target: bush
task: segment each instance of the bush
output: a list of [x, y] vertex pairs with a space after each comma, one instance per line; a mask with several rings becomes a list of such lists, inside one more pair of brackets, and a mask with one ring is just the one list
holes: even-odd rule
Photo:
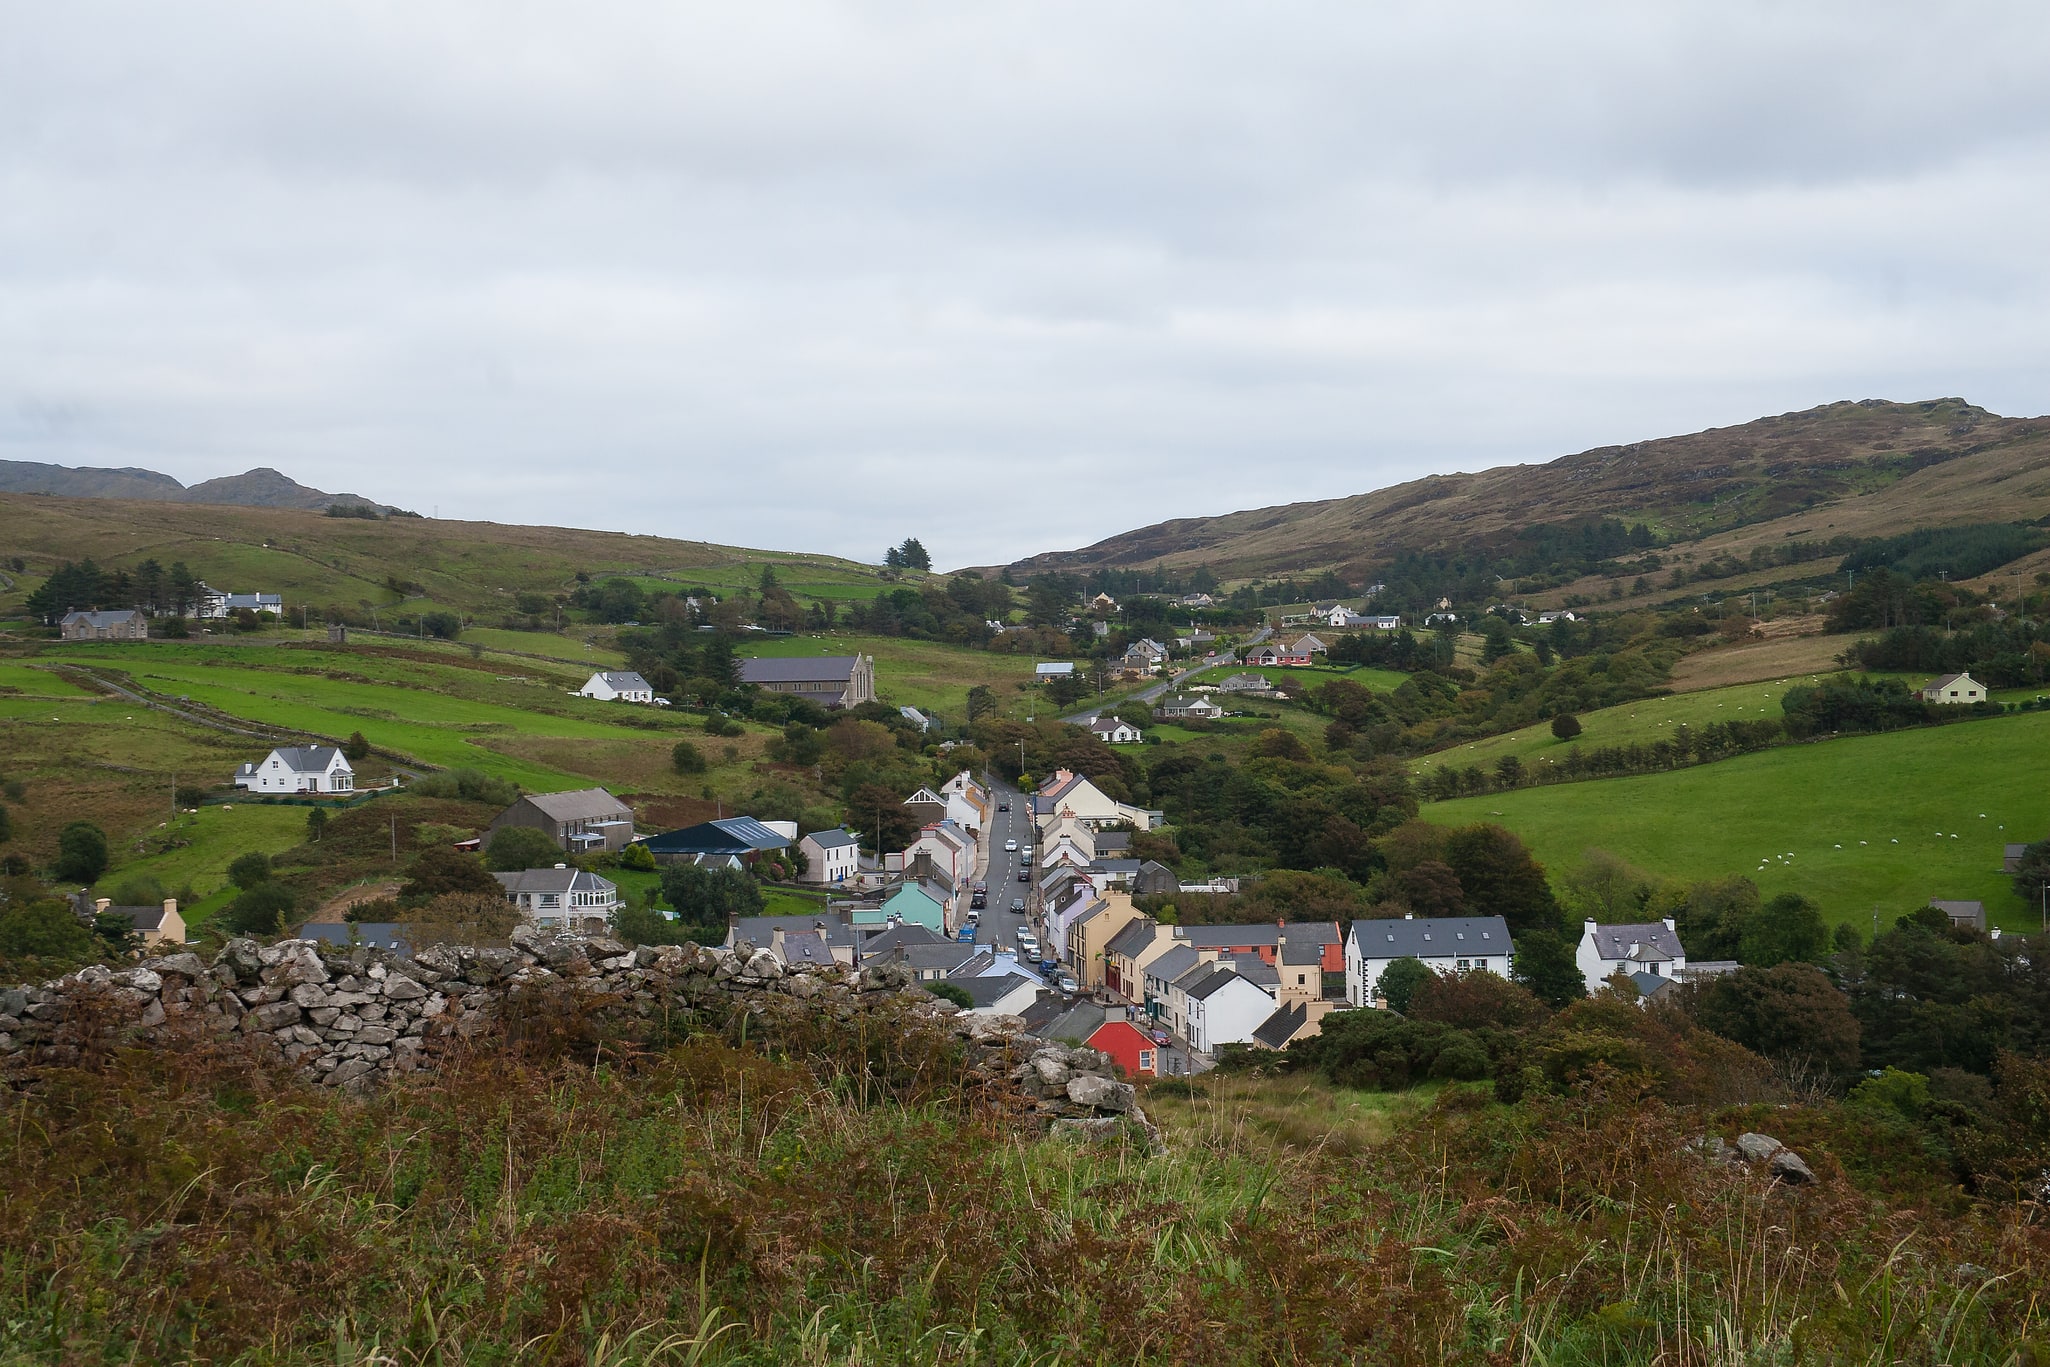
[[106, 836], [100, 828], [88, 821], [75, 821], [63, 828], [58, 841], [58, 857], [52, 871], [57, 880], [90, 885], [98, 880], [109, 866], [110, 858]]
[[368, 757], [371, 752], [371, 746], [361, 731], [357, 730], [352, 732], [342, 746], [342, 751], [345, 757], [352, 762], [358, 762]]
[[448, 893], [477, 893], [503, 898], [503, 888], [477, 858], [446, 847], [436, 846], [423, 851], [409, 867], [407, 882], [401, 888], [399, 899], [406, 906], [416, 906]]
[[250, 852], [238, 857], [228, 866], [227, 877], [238, 889], [249, 890], [271, 880], [273, 871], [270, 856], [260, 852]]
[[736, 721], [715, 713], [707, 716], [703, 727], [707, 734], [717, 737], [735, 737], [744, 734], [744, 727]]
[[677, 773], [686, 775], [704, 772], [707, 767], [707, 762], [701, 750], [691, 742], [686, 740], [677, 742], [672, 751], [672, 766]]
[[628, 845], [620, 851], [618, 861], [620, 868], [645, 872], [656, 870], [657, 863], [651, 851], [643, 844], [637, 842]]
[[1581, 735], [1583, 730], [1582, 725], [1574, 715], [1562, 712], [1552, 719], [1551, 730], [1555, 738], [1562, 741], [1571, 740]]
[[415, 795], [487, 803], [501, 807], [511, 805], [521, 795], [518, 786], [510, 781], [493, 777], [473, 768], [456, 768], [423, 777], [411, 785]]
[[1434, 975], [1420, 960], [1412, 957], [1397, 958], [1383, 970], [1376, 984], [1376, 992], [1395, 1012], [1407, 1014], [1413, 994]]
[[402, 914], [399, 921], [407, 926], [415, 945], [449, 944], [485, 947], [506, 945], [511, 932], [521, 924], [521, 916], [492, 879], [492, 891], [458, 891], [442, 893]]
[[242, 892], [219, 913], [215, 921], [221, 928], [234, 935], [273, 935], [281, 933], [295, 906], [295, 899], [289, 890], [274, 882], [262, 882]]
[[565, 855], [555, 840], [538, 828], [521, 826], [506, 826], [493, 834], [484, 851], [484, 863], [488, 870], [514, 872], [532, 868], [547, 868], [566, 861]]
[[965, 1010], [973, 1008], [973, 999], [966, 989], [957, 984], [943, 981], [927, 984], [928, 993], [941, 1000], [951, 1002]]
[[330, 819], [326, 808], [314, 807], [309, 811], [306, 826], [306, 838], [309, 843], [319, 842]]
[[698, 926], [719, 926], [723, 941], [725, 927], [736, 917], [757, 916], [762, 913], [763, 901], [759, 887], [751, 876], [737, 869], [708, 869], [692, 865], [676, 865], [664, 870], [661, 877], [662, 896], [682, 921]]
[[74, 962], [89, 956], [95, 947], [93, 933], [83, 926], [67, 905], [58, 900], [36, 900], [16, 907], [0, 909], [0, 959], [42, 959]]

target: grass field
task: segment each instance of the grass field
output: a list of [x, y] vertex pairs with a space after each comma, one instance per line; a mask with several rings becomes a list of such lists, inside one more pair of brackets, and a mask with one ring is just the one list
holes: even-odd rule
[[1421, 756], [1411, 762], [1412, 773], [1422, 775], [1448, 764], [1461, 769], [1475, 764], [1490, 770], [1503, 756], [1514, 754], [1527, 765], [1544, 765], [1575, 747], [1591, 748], [1644, 743], [1662, 738], [1681, 725], [1698, 728], [1716, 721], [1778, 719], [1785, 715], [1779, 701], [1790, 688], [1824, 677], [1817, 674], [1651, 698], [1581, 714], [1583, 733], [1570, 743], [1555, 739], [1547, 722]]
[[1556, 878], [1597, 847], [1659, 874], [1690, 880], [1738, 873], [1753, 879], [1767, 897], [1791, 891], [1813, 899], [1832, 922], [1852, 922], [1869, 931], [1875, 906], [1882, 924], [1935, 898], [1982, 900], [1992, 922], [2014, 930], [2037, 928], [2041, 914], [2015, 896], [2000, 869], [2004, 842], [2036, 840], [2050, 831], [2050, 788], [2043, 783], [2040, 759], [2050, 748], [2050, 714], [2032, 713], [1933, 728], [1785, 747], [1669, 773], [1546, 786], [1425, 805], [1423, 818], [1445, 825], [1494, 820], [1522, 835]]

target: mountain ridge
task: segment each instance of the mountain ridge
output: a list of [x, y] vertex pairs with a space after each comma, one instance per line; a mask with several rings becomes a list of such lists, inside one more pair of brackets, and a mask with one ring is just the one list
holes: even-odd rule
[[335, 504], [386, 507], [378, 502], [353, 493], [329, 493], [300, 484], [272, 467], [256, 467], [237, 475], [215, 477], [187, 487], [173, 476], [138, 467], [71, 467], [41, 462], [0, 460], [0, 493], [25, 493], [67, 497], [124, 499], [253, 507], [294, 508], [321, 511]]
[[[1007, 566], [1016, 575], [1158, 565], [1171, 570], [1205, 566], [1222, 577], [1241, 579], [1332, 570], [1355, 581], [1404, 553], [1483, 548], [1533, 526], [1607, 517], [1647, 522], [1668, 541], [1705, 541], [1875, 499], [1906, 504], [1920, 484], [1942, 489], [1962, 513], [1982, 514], [2003, 496], [1991, 491], [2023, 471], [2050, 469], [2050, 418], [2005, 418], [1956, 397], [1922, 401], [1848, 400], [1702, 432], [1597, 447], [1544, 462], [1428, 476], [1360, 494], [1166, 521], [1127, 531], [1075, 550], [1040, 553]], [[1931, 507], [1901, 506], [1891, 518], [1861, 508], [1857, 521], [1882, 529], [1931, 522]], [[2005, 489], [2019, 517], [2050, 514], [2050, 486]], [[1930, 471], [1959, 462], [1984, 469], [1980, 478], [1932, 480]]]

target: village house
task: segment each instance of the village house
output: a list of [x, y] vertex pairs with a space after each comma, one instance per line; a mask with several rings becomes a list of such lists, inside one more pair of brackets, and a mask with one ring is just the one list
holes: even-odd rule
[[1076, 666], [1071, 662], [1042, 662], [1035, 665], [1034, 673], [1036, 682], [1044, 683], [1053, 679], [1071, 677], [1075, 674]]
[[1144, 916], [1133, 907], [1129, 893], [1107, 892], [1097, 898], [1087, 912], [1075, 918], [1068, 928], [1064, 959], [1085, 991], [1093, 991], [1106, 985], [1106, 948], [1109, 942], [1130, 923]]
[[1388, 614], [1386, 615], [1371, 615], [1356, 617], [1353, 621], [1353, 625], [1372, 630], [1395, 631], [1402, 627], [1402, 618], [1398, 615]]
[[62, 639], [69, 641], [115, 640], [145, 640], [149, 638], [148, 618], [142, 612], [130, 609], [103, 611], [71, 611], [63, 617], [60, 624]]
[[1115, 613], [1118, 609], [1118, 602], [1105, 592], [1099, 592], [1087, 605], [1089, 611], [1097, 613]]
[[1987, 700], [1986, 688], [1967, 673], [1951, 673], [1934, 679], [1920, 690], [1920, 697], [1924, 702], [1945, 705], [1979, 703]]
[[[824, 912], [815, 914], [735, 918], [724, 943], [729, 949], [738, 941], [744, 940], [758, 948], [767, 947], [777, 951], [778, 936], [785, 937], [780, 943], [795, 943], [800, 952], [809, 953], [808, 947], [793, 937], [814, 936], [827, 947], [833, 962], [844, 966], [853, 964], [856, 958], [852, 926], [846, 916], [838, 912]], [[786, 966], [797, 961], [785, 959]]]
[[1984, 931], [1987, 925], [1983, 902], [1976, 900], [1963, 901], [1931, 899], [1929, 905], [1945, 913], [1953, 926], [1963, 927]]
[[1274, 687], [1271, 681], [1258, 673], [1240, 673], [1226, 677], [1217, 684], [1218, 691], [1225, 693], [1239, 693], [1256, 695], [1271, 693]]
[[1174, 982], [1202, 965], [1214, 964], [1218, 956], [1212, 951], [1200, 951], [1184, 942], [1177, 941], [1151, 959], [1142, 970], [1140, 995], [1137, 1003], [1149, 1023], [1175, 1034], [1182, 1034], [1175, 1012]]
[[943, 937], [952, 933], [950, 921], [951, 899], [944, 889], [913, 881], [902, 883], [887, 892], [879, 908], [856, 908], [852, 915], [857, 930], [864, 926], [886, 926], [892, 924], [921, 927]]
[[1381, 1004], [1376, 985], [1388, 965], [1400, 958], [1415, 958], [1436, 972], [1489, 971], [1506, 978], [1510, 975], [1513, 948], [1506, 922], [1499, 916], [1354, 920], [1344, 946], [1347, 999], [1355, 1008]]
[[1082, 723], [1096, 738], [1108, 744], [1137, 744], [1143, 742], [1143, 732], [1137, 727], [1119, 717], [1092, 716]]
[[1212, 1054], [1225, 1044], [1252, 1042], [1254, 1031], [1270, 1017], [1276, 1009], [1276, 998], [1237, 968], [1215, 963], [1192, 971], [1178, 980], [1173, 988], [1180, 1000], [1176, 1013], [1181, 1024], [1177, 1032], [1199, 1053]]
[[1061, 816], [1072, 815], [1083, 825], [1093, 829], [1101, 826], [1127, 824], [1140, 831], [1150, 830], [1160, 819], [1159, 813], [1112, 799], [1087, 778], [1061, 767], [1044, 780], [1033, 796], [1033, 814], [1039, 829], [1048, 830]]
[[516, 826], [540, 830], [569, 853], [617, 852], [633, 840], [633, 813], [628, 806], [602, 788], [524, 795], [493, 819], [482, 836], [485, 843], [500, 829]]
[[966, 831], [979, 836], [987, 827], [992, 804], [988, 791], [973, 779], [969, 771], [963, 770], [943, 784], [940, 791], [945, 795], [947, 802], [946, 815]]
[[1602, 924], [1587, 919], [1576, 952], [1576, 963], [1589, 993], [1595, 993], [1614, 974], [1672, 979], [1684, 976], [1688, 964], [1672, 917], [1657, 922]]
[[636, 671], [602, 671], [593, 674], [578, 692], [580, 696], [606, 701], [619, 701], [635, 703], [651, 703], [655, 700], [652, 686]]
[[1538, 625], [1549, 625], [1559, 621], [1575, 622], [1579, 620], [1574, 612], [1567, 610], [1548, 610], [1539, 613], [1537, 619]]
[[827, 709], [848, 708], [876, 700], [874, 658], [858, 654], [850, 656], [828, 656], [738, 660], [735, 665], [740, 682], [770, 692], [801, 697]]
[[550, 868], [494, 873], [510, 903], [539, 927], [573, 933], [595, 933], [604, 931], [621, 904], [615, 884], [596, 874], [558, 864]]
[[1330, 1011], [1343, 1007], [1339, 1002], [1298, 1000], [1281, 1005], [1253, 1033], [1252, 1043], [1257, 1047], [1279, 1051], [1297, 1040], [1311, 1038], [1321, 1033], [1321, 1022]]
[[1113, 1006], [1105, 1009], [1105, 1022], [1087, 1037], [1086, 1046], [1108, 1055], [1128, 1077], [1152, 1077], [1160, 1075], [1159, 1059], [1160, 1047], [1153, 1038], [1130, 1020], [1128, 1007]]
[[95, 914], [119, 916], [127, 920], [145, 950], [164, 945], [183, 946], [186, 942], [186, 927], [176, 898], [168, 898], [157, 904], [130, 906], [116, 906], [109, 899], [101, 898], [94, 902]]
[[948, 813], [948, 805], [946, 797], [930, 788], [922, 786], [905, 799], [903, 805], [918, 822], [921, 827], [945, 819]]
[[275, 748], [263, 762], [241, 765], [233, 779], [234, 785], [256, 794], [331, 794], [353, 792], [353, 771], [346, 757], [335, 747], [307, 746]]
[[1216, 600], [1208, 593], [1197, 592], [1185, 595], [1177, 600], [1179, 606], [1196, 609], [1208, 609], [1216, 607]]
[[843, 963], [823, 929], [787, 930], [779, 928], [771, 931], [766, 948], [785, 969], [831, 969]]
[[1224, 715], [1224, 708], [1204, 696], [1180, 695], [1166, 698], [1154, 710], [1154, 717], [1164, 719], [1185, 719], [1214, 720]]
[[859, 871], [859, 845], [857, 837], [841, 828], [805, 834], [797, 845], [805, 860], [805, 869], [800, 881], [815, 884], [835, 884], [854, 877]]
[[1187, 944], [1177, 933], [1178, 927], [1162, 924], [1149, 917], [1141, 916], [1125, 924], [1104, 946], [1105, 962], [1104, 984], [1109, 991], [1136, 1003], [1144, 1003], [1144, 971], [1155, 959], [1178, 944]]
[[226, 593], [213, 589], [202, 582], [194, 586], [194, 617], [206, 620], [223, 620], [243, 610], [283, 616], [282, 595], [274, 593]]
[[967, 1014], [981, 1016], [1023, 1015], [1042, 994], [1042, 988], [1036, 979], [1018, 971], [1000, 976], [983, 976], [952, 980], [972, 999]]

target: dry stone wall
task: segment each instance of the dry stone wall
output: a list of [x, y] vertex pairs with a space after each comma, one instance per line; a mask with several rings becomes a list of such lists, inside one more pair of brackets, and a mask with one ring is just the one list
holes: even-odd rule
[[964, 1083], [1009, 1111], [1049, 1127], [1086, 1134], [1152, 1130], [1113, 1061], [1097, 1051], [1034, 1039], [1016, 1017], [973, 1016], [919, 988], [902, 966], [787, 970], [771, 952], [742, 941], [730, 948], [693, 945], [633, 948], [603, 937], [557, 936], [522, 928], [507, 949], [435, 946], [409, 959], [385, 950], [292, 939], [269, 945], [234, 939], [209, 959], [187, 952], [148, 959], [126, 970], [95, 966], [43, 985], [0, 990], [0, 1063], [15, 1076], [77, 1063], [94, 1044], [121, 1037], [175, 1048], [199, 1031], [232, 1038], [323, 1085], [361, 1090], [428, 1067], [450, 1043], [492, 1035], [509, 1024], [508, 1007], [522, 998], [570, 1003], [600, 1024], [631, 1034], [659, 1020], [720, 1020], [741, 1012], [773, 1024], [802, 1019], [814, 1029], [853, 1029], [859, 1017], [888, 1021], [893, 1029], [938, 1031], [961, 1045]]

